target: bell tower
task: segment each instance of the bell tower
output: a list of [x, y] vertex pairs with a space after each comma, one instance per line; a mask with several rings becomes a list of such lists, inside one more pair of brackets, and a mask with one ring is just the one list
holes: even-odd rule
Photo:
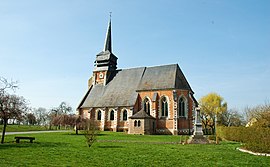
[[106, 85], [114, 76], [116, 72], [117, 68], [117, 59], [118, 59], [112, 52], [112, 44], [111, 25], [111, 14], [108, 26], [107, 33], [105, 39], [104, 47], [103, 51], [96, 55], [95, 66], [93, 72], [93, 78], [92, 82], [93, 85], [100, 84]]

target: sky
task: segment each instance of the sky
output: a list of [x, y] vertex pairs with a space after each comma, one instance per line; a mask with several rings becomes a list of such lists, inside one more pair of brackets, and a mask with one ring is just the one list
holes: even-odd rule
[[0, 0], [0, 76], [8, 79], [16, 80], [20, 83], [16, 94], [23, 96], [29, 101], [31, 107], [44, 107], [48, 109], [58, 106], [63, 100], [75, 109], [87, 90], [87, 81], [91, 77], [94, 66], [95, 57], [103, 49], [105, 37], [109, 19], [109, 12], [112, 12], [112, 30], [113, 52], [118, 58], [118, 68], [123, 69], [136, 67], [153, 66], [178, 63], [194, 92], [197, 100], [211, 92], [215, 92], [222, 96], [230, 109], [242, 110], [247, 106], [252, 107], [270, 101], [270, 0], [151, 0], [147, 1], [143, 0], [130, 1], [120, 0], [38, 0]]

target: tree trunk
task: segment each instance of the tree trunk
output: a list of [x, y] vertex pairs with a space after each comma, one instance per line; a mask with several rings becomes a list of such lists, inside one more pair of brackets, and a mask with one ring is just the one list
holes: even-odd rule
[[216, 144], [219, 144], [219, 142], [217, 130], [217, 113], [215, 116], [215, 127], [214, 125], [215, 129], [216, 140]]
[[4, 119], [3, 120], [4, 124], [2, 134], [1, 144], [5, 143], [4, 142], [5, 133], [8, 120]]

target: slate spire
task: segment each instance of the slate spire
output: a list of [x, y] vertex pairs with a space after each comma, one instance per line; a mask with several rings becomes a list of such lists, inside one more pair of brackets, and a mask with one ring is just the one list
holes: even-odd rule
[[[110, 13], [110, 17], [107, 32], [104, 45], [104, 49], [100, 53], [96, 55], [95, 67], [94, 71], [115, 71], [117, 68], [117, 59], [118, 59], [112, 52], [112, 44], [111, 27], [111, 11]], [[105, 78], [109, 78], [108, 76]]]
[[111, 32], [111, 11], [110, 14], [110, 18], [107, 31], [106, 38], [105, 37], [104, 51], [110, 51], [112, 54], [112, 41], [111, 37], [112, 39]]

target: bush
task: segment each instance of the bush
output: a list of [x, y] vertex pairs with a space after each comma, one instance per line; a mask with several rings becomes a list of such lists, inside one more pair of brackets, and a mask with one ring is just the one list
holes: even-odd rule
[[218, 128], [219, 134], [219, 136], [227, 140], [231, 141], [235, 141], [244, 143], [244, 147], [249, 150], [256, 152], [270, 153], [270, 128], [256, 127], [220, 127]]
[[87, 147], [91, 147], [94, 142], [96, 141], [97, 137], [98, 133], [99, 135], [99, 130], [97, 126], [96, 127], [96, 122], [92, 120], [87, 119], [85, 123], [83, 133], [85, 137], [87, 145], [89, 146]]

